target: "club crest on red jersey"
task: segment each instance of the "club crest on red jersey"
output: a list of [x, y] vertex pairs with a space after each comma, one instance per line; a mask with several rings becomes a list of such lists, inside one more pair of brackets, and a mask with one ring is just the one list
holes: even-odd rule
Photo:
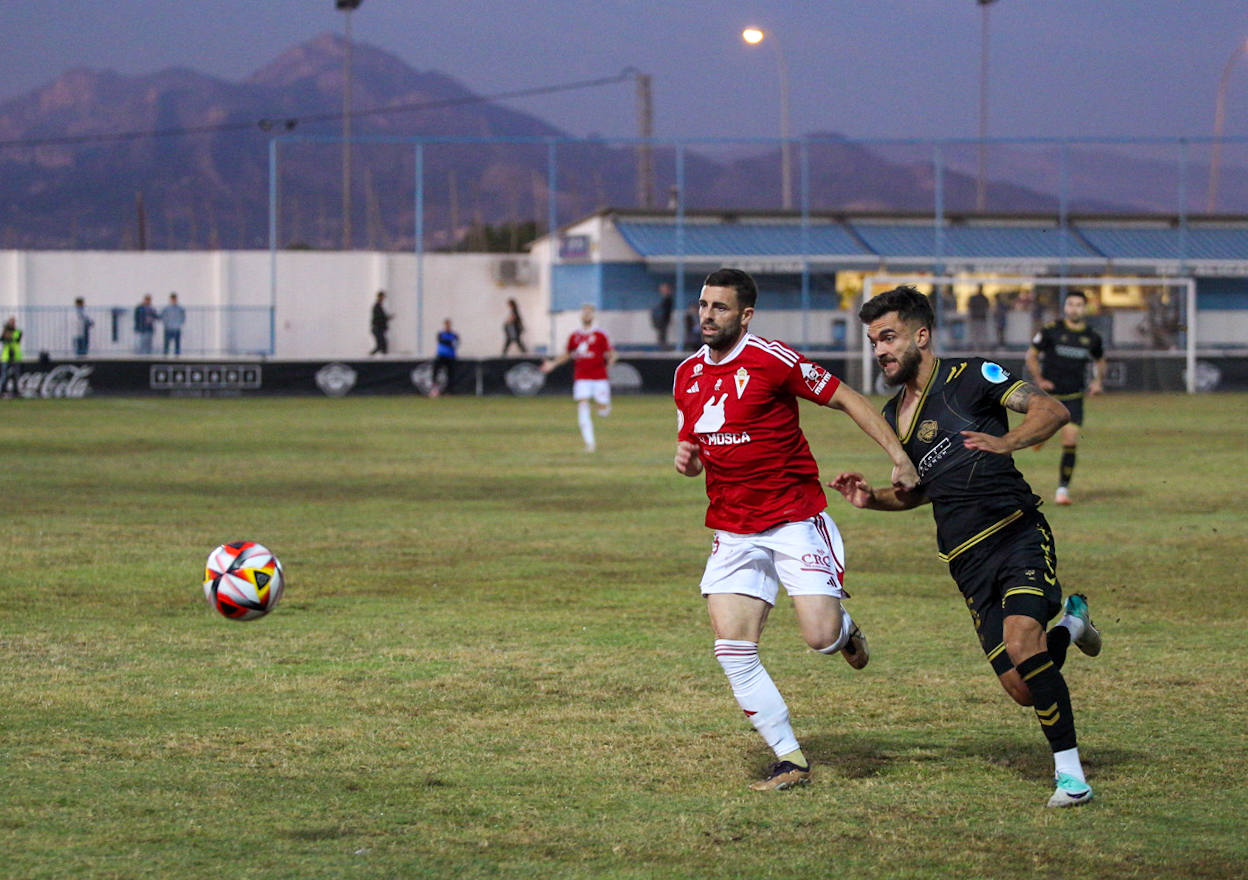
[[750, 380], [750, 376], [747, 370], [743, 366], [736, 371], [734, 376], [737, 398], [741, 398]]

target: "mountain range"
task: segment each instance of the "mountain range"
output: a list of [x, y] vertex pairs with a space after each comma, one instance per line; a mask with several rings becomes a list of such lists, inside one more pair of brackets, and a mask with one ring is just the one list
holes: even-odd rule
[[[592, 139], [564, 144], [565, 133], [539, 119], [475, 94], [447, 74], [416, 70], [380, 49], [327, 34], [288, 50], [241, 82], [229, 82], [179, 67], [137, 77], [78, 67], [43, 87], [0, 104], [0, 249], [265, 248], [269, 245], [270, 141], [276, 140], [278, 236], [281, 247], [411, 249], [415, 233], [415, 167], [420, 161], [425, 183], [422, 206], [426, 247], [455, 247], [473, 227], [547, 221], [550, 150], [545, 139], [555, 139], [557, 223], [566, 223], [600, 207], [640, 208], [640, 146]], [[931, 213], [936, 189], [929, 149], [856, 143], [832, 133], [807, 135], [811, 210]], [[1176, 212], [1179, 173], [1175, 162], [1098, 151], [1085, 151], [1070, 166], [1068, 210], [1078, 213]], [[782, 167], [779, 148], [720, 158], [693, 144], [684, 150], [685, 207], [690, 210], [778, 210]], [[1029, 150], [993, 148], [983, 201], [992, 213], [1057, 213], [1061, 153], [1057, 147]], [[972, 211], [978, 202], [974, 146], [948, 156], [943, 183], [944, 208], [951, 213]], [[676, 181], [675, 151], [655, 145], [648, 153], [654, 171], [648, 191], [663, 210]], [[343, 89], [346, 53], [351, 52], [350, 225], [344, 223]], [[1222, 169], [1223, 204], [1248, 205], [1248, 173], [1237, 167]], [[426, 144], [418, 151], [407, 138], [460, 139]], [[1201, 203], [1204, 193], [1191, 192], [1188, 204]]]

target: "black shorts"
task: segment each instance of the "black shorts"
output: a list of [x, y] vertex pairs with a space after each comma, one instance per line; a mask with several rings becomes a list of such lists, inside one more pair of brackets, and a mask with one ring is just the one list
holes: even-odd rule
[[1043, 628], [1060, 610], [1062, 592], [1056, 573], [1057, 559], [1051, 531], [1045, 518], [1038, 512], [1032, 512], [997, 535], [983, 547], [974, 547], [950, 560], [950, 571], [964, 597], [981, 645], [994, 671], [999, 676], [1014, 666], [1004, 647], [1003, 626], [1006, 615], [1023, 615], [1037, 620]]
[[1084, 419], [1084, 396], [1080, 394], [1071, 398], [1059, 397], [1059, 401], [1066, 407], [1070, 414], [1070, 424], [1082, 427]]

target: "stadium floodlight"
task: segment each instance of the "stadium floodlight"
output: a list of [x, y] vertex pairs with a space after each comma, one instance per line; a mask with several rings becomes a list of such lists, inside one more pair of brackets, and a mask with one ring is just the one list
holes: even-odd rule
[[363, 0], [335, 0], [336, 9], [349, 11], [357, 9]]
[[782, 204], [785, 210], [791, 210], [793, 206], [792, 183], [791, 128], [788, 67], [787, 61], [779, 42], [773, 34], [769, 34], [756, 27], [747, 27], [742, 32], [742, 38], [748, 45], [759, 45], [767, 38], [775, 45], [779, 66], [780, 90], [781, 140]]

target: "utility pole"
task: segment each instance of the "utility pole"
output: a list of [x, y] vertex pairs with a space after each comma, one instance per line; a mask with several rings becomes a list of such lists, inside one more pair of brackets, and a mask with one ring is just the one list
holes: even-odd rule
[[637, 73], [636, 78], [638, 123], [639, 123], [639, 136], [642, 140], [637, 152], [637, 195], [639, 206], [648, 209], [653, 208], [655, 200], [655, 188], [653, 147], [650, 141], [653, 137], [653, 106], [650, 74]]
[[351, 13], [361, 5], [362, 0], [335, 0], [336, 9], [344, 11], [345, 27], [345, 41], [343, 107], [342, 210], [342, 246], [344, 250], [352, 248], [351, 160], [352, 75], [352, 60], [353, 48], [351, 26]]
[[976, 0], [981, 9], [981, 37], [979, 83], [979, 120], [976, 189], [976, 211], [983, 212], [986, 207], [986, 179], [985, 175], [988, 104], [989, 62], [989, 6], [997, 0]]

